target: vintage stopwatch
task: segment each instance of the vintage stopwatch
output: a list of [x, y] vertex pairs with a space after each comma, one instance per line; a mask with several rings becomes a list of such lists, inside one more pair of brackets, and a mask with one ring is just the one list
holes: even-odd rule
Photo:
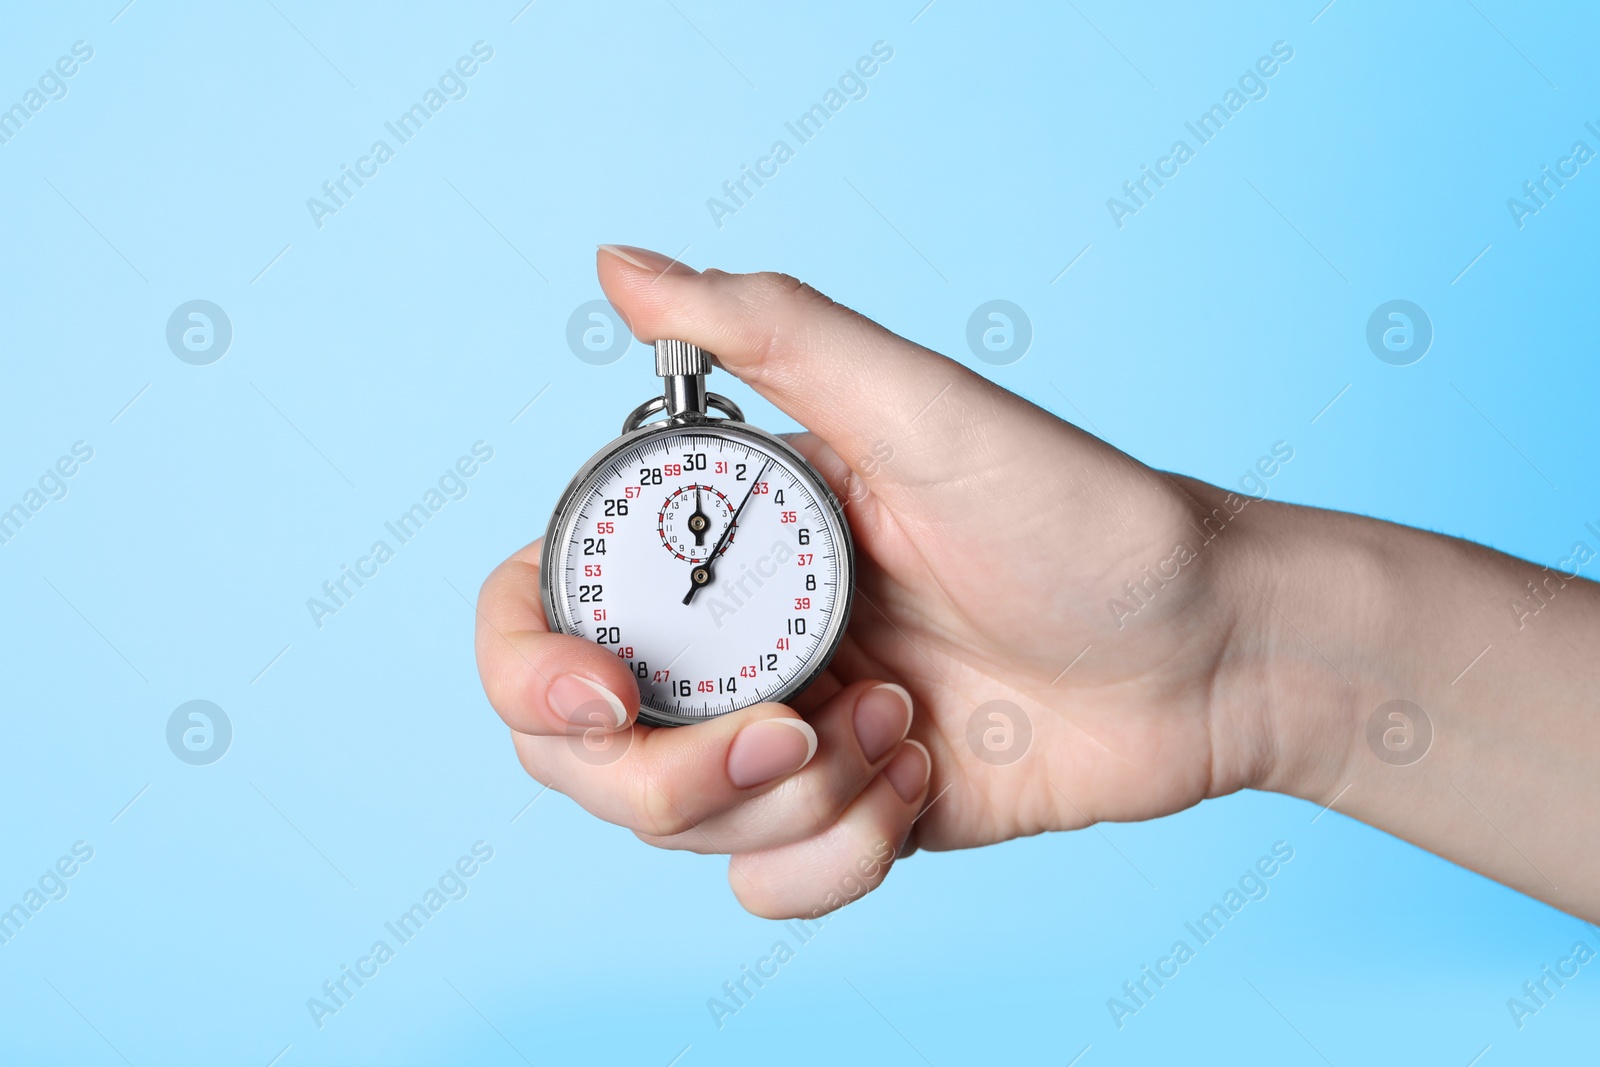
[[[684, 341], [655, 342], [656, 373], [665, 380], [664, 394], [637, 407], [624, 422], [622, 435], [596, 453], [578, 472], [560, 499], [549, 524], [541, 555], [542, 596], [550, 628], [596, 642], [623, 660], [637, 679], [641, 697], [640, 721], [654, 725], [689, 725], [763, 701], [782, 702], [808, 685], [826, 667], [842, 639], [851, 609], [855, 578], [853, 540], [840, 503], [814, 468], [783, 440], [745, 423], [738, 405], [706, 389], [711, 355]], [[645, 425], [658, 412], [666, 419]]]

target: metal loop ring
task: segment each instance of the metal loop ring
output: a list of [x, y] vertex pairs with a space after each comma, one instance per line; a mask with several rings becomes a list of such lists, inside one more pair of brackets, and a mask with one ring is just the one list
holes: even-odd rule
[[[635, 408], [624, 421], [622, 433], [626, 434], [640, 427], [652, 416], [666, 410], [666, 399], [662, 396], [657, 396]], [[708, 392], [706, 395], [708, 408], [717, 408], [734, 421], [745, 422], [741, 407], [722, 395]]]
[[733, 421], [745, 422], [744, 414], [738, 405], [722, 395], [708, 392], [707, 397], [708, 407], [715, 407], [721, 410]]
[[624, 421], [622, 432], [626, 434], [636, 429], [653, 414], [665, 410], [666, 402], [664, 396], [657, 396], [640, 405], [631, 412]]

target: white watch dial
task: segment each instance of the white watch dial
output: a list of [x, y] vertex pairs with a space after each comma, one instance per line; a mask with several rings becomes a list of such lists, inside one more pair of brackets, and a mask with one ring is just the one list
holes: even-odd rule
[[851, 563], [848, 533], [832, 499], [808, 466], [747, 430], [687, 427], [647, 433], [607, 456], [568, 492], [552, 530], [548, 602], [556, 628], [593, 640], [623, 659], [638, 681], [643, 707], [672, 722], [706, 719], [766, 700], [783, 699], [811, 680], [834, 650], [848, 610]]

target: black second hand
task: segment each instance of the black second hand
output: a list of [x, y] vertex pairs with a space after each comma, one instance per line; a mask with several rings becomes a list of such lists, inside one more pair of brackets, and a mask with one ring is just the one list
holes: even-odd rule
[[[703, 564], [698, 565], [705, 568], [707, 576], [705, 584], [709, 584], [712, 577], [711, 568], [715, 559], [733, 533], [740, 515], [754, 494], [762, 476], [774, 461], [769, 457], [752, 481], [751, 488], [732, 515], [728, 525]], [[692, 582], [691, 587], [682, 602], [685, 606], [690, 604], [694, 595], [701, 586]]]

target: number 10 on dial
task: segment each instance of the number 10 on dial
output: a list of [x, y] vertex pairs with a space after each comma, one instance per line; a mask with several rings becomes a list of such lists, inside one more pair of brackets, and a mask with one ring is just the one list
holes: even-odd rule
[[[704, 389], [711, 357], [683, 341], [656, 342], [657, 373], [666, 380], [665, 394], [642, 405], [627, 418], [622, 434], [585, 464], [564, 493], [552, 517], [543, 547], [541, 577], [545, 611], [553, 629], [594, 641], [626, 663], [641, 690], [641, 722], [681, 726], [762, 702], [787, 700], [817, 677], [837, 649], [850, 614], [854, 582], [853, 542], [839, 503], [815, 469], [785, 442], [745, 422], [737, 405]], [[667, 419], [645, 425], [659, 411]], [[709, 416], [711, 406], [730, 417]]]

